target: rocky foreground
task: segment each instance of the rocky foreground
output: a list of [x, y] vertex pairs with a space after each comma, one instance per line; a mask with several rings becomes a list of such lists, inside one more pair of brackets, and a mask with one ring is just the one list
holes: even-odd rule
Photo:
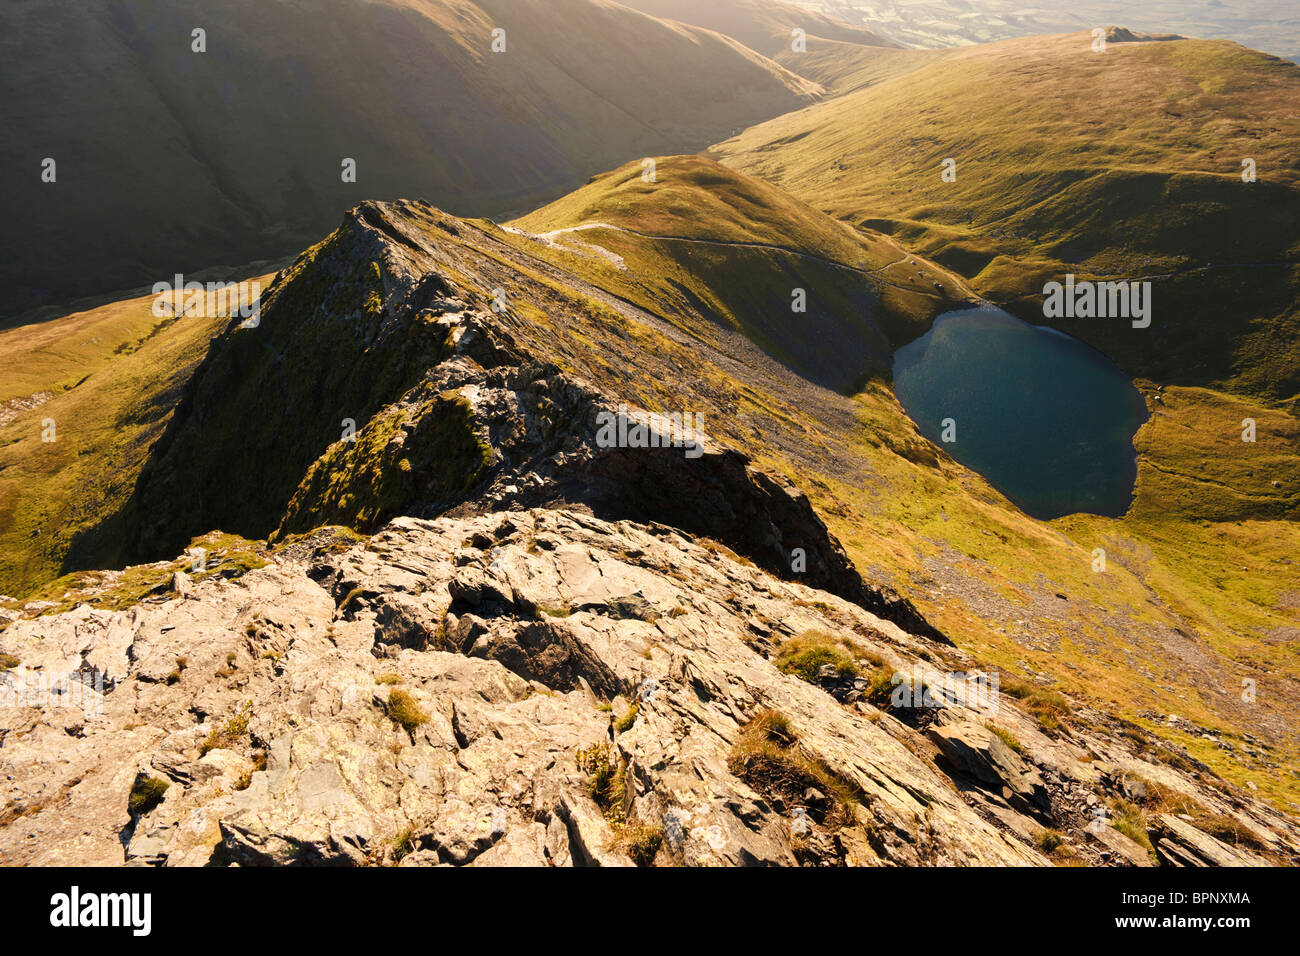
[[[660, 525], [602, 521], [576, 510], [534, 509], [437, 520], [398, 519], [367, 541], [323, 531], [269, 553], [270, 564], [235, 577], [175, 575], [168, 590], [122, 612], [90, 608], [14, 622], [0, 636], [10, 666], [0, 715], [1, 861], [6, 864], [293, 865], [686, 865], [1294, 864], [1300, 844], [1294, 825], [1203, 771], [1174, 767], [1142, 733], [1078, 709], [1050, 732], [1007, 694], [953, 694], [942, 674], [975, 672], [975, 664], [940, 638], [912, 635], [843, 598], [775, 577], [721, 546]], [[68, 674], [89, 688], [72, 703], [22, 697], [21, 688]]]

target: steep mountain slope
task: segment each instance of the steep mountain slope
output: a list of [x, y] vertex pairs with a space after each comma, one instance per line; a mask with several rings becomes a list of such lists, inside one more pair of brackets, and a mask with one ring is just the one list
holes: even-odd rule
[[[0, 15], [0, 84], [6, 92], [0, 170], [6, 216], [25, 225], [0, 239], [0, 280], [7, 291], [0, 319], [79, 295], [149, 285], [165, 275], [295, 253], [335, 224], [342, 212], [364, 198], [433, 195], [459, 212], [483, 215], [526, 207], [571, 188], [594, 172], [638, 156], [697, 149], [735, 130], [812, 102], [821, 89], [729, 39], [694, 27], [660, 22], [606, 0], [327, 0], [305, 8], [288, 0], [232, 0], [215, 11], [198, 0], [98, 0], [72, 5], [42, 0], [13, 0]], [[191, 33], [206, 29], [206, 53], [193, 52]], [[506, 51], [492, 53], [493, 29], [505, 29]], [[41, 181], [46, 158], [56, 161], [56, 182]], [[356, 182], [344, 182], [342, 163], [356, 160]]]
[[[882, 380], [851, 399], [808, 381], [703, 310], [683, 315], [643, 287], [639, 306], [596, 283], [622, 274], [597, 253], [559, 249], [485, 222], [459, 220], [417, 203], [364, 205], [266, 292], [262, 326], [224, 331], [191, 383], [125, 507], [100, 513], [102, 528], [127, 528], [135, 555], [167, 559], [214, 527], [256, 538], [294, 535], [328, 519], [369, 534], [390, 517], [578, 503], [607, 517], [663, 523], [717, 539], [770, 571], [851, 596], [911, 629], [932, 627], [1038, 696], [1066, 693], [1076, 704], [1043, 704], [1053, 726], [1084, 702], [1137, 723], [1177, 747], [1167, 759], [1210, 768], [1287, 806], [1295, 799], [1300, 676], [1286, 637], [1300, 627], [1297, 525], [1287, 518], [1300, 480], [1293, 419], [1252, 400], [1187, 389], [1150, 390], [1153, 417], [1137, 438], [1142, 453], [1135, 507], [1126, 519], [1070, 518], [1048, 524], [1034, 521], [918, 435]], [[620, 404], [654, 413], [697, 413], [707, 438], [703, 456], [601, 447], [595, 416]], [[74, 576], [0, 606], [18, 617], [76, 605], [104, 579], [92, 574]], [[1258, 419], [1261, 441], [1215, 457], [1211, 470], [1198, 455], [1224, 441], [1224, 422]], [[762, 218], [716, 225], [718, 233], [763, 235]], [[795, 476], [810, 500], [802, 504], [765, 476]], [[434, 368], [421, 375], [412, 341], [427, 341]], [[222, 546], [236, 567], [250, 563], [236, 539]], [[1109, 554], [1106, 574], [1092, 570], [1097, 546]], [[794, 574], [796, 546], [806, 551], [807, 568]], [[1245, 677], [1259, 689], [1248, 701], [1240, 693]], [[145, 586], [138, 574], [129, 579], [129, 595]], [[817, 216], [788, 232], [817, 229]]]
[[[850, 455], [866, 425], [852, 410], [889, 408], [869, 395], [855, 403], [795, 378], [736, 334], [723, 353], [513, 244], [519, 237], [414, 203], [362, 205], [268, 289], [257, 328], [226, 327], [192, 380], [121, 516], [139, 548], [169, 559], [118, 573], [82, 575], [13, 610], [0, 635], [6, 682], [21, 695], [75, 673], [74, 706], [7, 708], [2, 715], [7, 766], [0, 848], [6, 863], [427, 863], [935, 863], [1253, 864], [1294, 862], [1300, 844], [1295, 825], [1176, 744], [1052, 690], [1046, 675], [1004, 668], [999, 695], [972, 683], [984, 662], [947, 642], [908, 602], [861, 575], [804, 497], [777, 474], [800, 474], [839, 529], [882, 534], [884, 544], [854, 544], [857, 568], [885, 569], [904, 529], [871, 521], [845, 484], [886, 495], [899, 467], [930, 457], [910, 478], [913, 508], [941, 499], [917, 492], [918, 480], [938, 480], [958, 518], [961, 496], [1006, 522], [1015, 512], [895, 423], [870, 433], [893, 450]], [[1125, 569], [1110, 581], [1068, 584], [1086, 620], [1140, 637]], [[671, 410], [700, 411], [706, 429], [689, 448], [602, 442], [602, 415], [671, 439]], [[174, 561], [190, 529], [232, 516], [271, 531], [275, 545], [207, 535]], [[982, 644], [961, 609], [970, 592], [949, 580], [929, 590], [962, 644]], [[1256, 718], [1250, 740], [1277, 758], [1273, 722]], [[1014, 533], [1056, 538], [1057, 550], [1087, 552], [1024, 518]], [[355, 439], [317, 433], [357, 409]], [[727, 446], [743, 443], [778, 466], [776, 475]], [[1144, 648], [1147, 666], [1173, 662]]]
[[[1276, 400], [1300, 393], [1300, 264], [1300, 173], [1295, 145], [1300, 139], [1300, 67], [1229, 43], [1186, 40], [1140, 42], [1125, 31], [1114, 31], [1104, 53], [1093, 52], [1088, 34], [1013, 40], [955, 52], [907, 74], [756, 127], [716, 147], [715, 155], [729, 165], [775, 182], [819, 209], [897, 238], [910, 249], [961, 272], [980, 293], [1029, 319], [1050, 324], [1096, 346], [1130, 372], [1175, 385], [1217, 385]], [[1134, 329], [1122, 321], [1087, 319], [1043, 320], [1042, 287], [1069, 272], [1081, 278], [1152, 281], [1155, 314], [1150, 329]], [[1254, 160], [1258, 182], [1243, 183], [1243, 160]], [[956, 160], [956, 182], [944, 182], [942, 163]]]

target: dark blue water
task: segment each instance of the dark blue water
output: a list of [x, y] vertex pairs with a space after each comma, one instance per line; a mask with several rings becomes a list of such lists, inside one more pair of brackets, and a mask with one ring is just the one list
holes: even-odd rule
[[[999, 309], [984, 307], [940, 315], [929, 333], [895, 352], [893, 365], [896, 395], [922, 434], [980, 475], [1033, 518], [1048, 519], [1081, 512], [1110, 516], [1122, 516], [1130, 506], [1137, 468], [1132, 438], [1148, 416], [1144, 400], [1127, 376], [1107, 358], [1086, 344], [1056, 331], [1030, 325]], [[954, 419], [955, 441], [944, 441], [944, 419]]]

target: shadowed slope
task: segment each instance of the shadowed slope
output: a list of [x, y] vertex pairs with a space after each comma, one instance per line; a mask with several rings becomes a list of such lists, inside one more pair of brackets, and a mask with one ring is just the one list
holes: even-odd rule
[[[0, 240], [0, 279], [7, 291], [0, 318], [81, 295], [149, 285], [174, 273], [292, 254], [334, 226], [343, 212], [365, 198], [429, 195], [459, 212], [482, 215], [521, 209], [572, 188], [590, 174], [636, 156], [697, 149], [737, 129], [812, 102], [821, 89], [730, 39], [698, 28], [663, 22], [606, 0], [323, 0], [310, 8], [280, 0], [228, 0], [217, 9], [199, 0], [93, 0], [73, 5], [37, 0], [11, 0], [0, 37], [0, 84], [6, 92], [0, 160], [6, 215], [24, 226]], [[57, 182], [40, 181], [46, 157], [56, 160]], [[206, 53], [192, 51], [194, 29], [206, 30]], [[496, 28], [505, 29], [506, 52], [491, 52]], [[356, 160], [356, 182], [343, 182], [342, 163]]]

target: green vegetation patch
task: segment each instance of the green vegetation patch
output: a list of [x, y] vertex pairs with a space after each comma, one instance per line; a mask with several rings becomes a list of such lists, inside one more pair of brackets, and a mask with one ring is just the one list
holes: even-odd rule
[[246, 733], [251, 716], [252, 702], [247, 702], [239, 713], [222, 727], [213, 729], [200, 747], [200, 757], [216, 749], [227, 749], [235, 746]]
[[128, 798], [128, 808], [130, 813], [137, 817], [146, 814], [162, 802], [170, 785], [169, 781], [159, 778], [141, 774], [135, 779]]
[[815, 789], [829, 797], [826, 809], [809, 808], [809, 813], [818, 824], [834, 830], [853, 821], [852, 806], [860, 801], [861, 795], [857, 787], [834, 771], [823, 761], [808, 754], [800, 744], [786, 717], [778, 711], [768, 709], [758, 712], [743, 726], [741, 735], [728, 753], [728, 768], [733, 774], [768, 797], [779, 797], [790, 806], [802, 805], [807, 790]]
[[626, 852], [637, 866], [648, 866], [652, 864], [663, 842], [663, 828], [660, 824], [641, 821], [631, 814], [631, 802], [627, 787], [627, 766], [612, 750], [608, 742], [603, 741], [577, 752], [576, 761], [580, 771], [588, 775], [588, 790], [615, 834], [613, 849]]
[[276, 537], [304, 531], [323, 523], [344, 525], [364, 533], [373, 531], [401, 513], [404, 507], [418, 503], [425, 509], [451, 504], [477, 482], [491, 462], [491, 449], [476, 433], [472, 408], [467, 398], [449, 391], [412, 406], [394, 406], [380, 413], [349, 441], [337, 441], [310, 468], [292, 499]]
[[819, 672], [823, 666], [832, 665], [840, 677], [855, 677], [859, 670], [858, 658], [855, 654], [853, 645], [819, 631], [810, 630], [785, 641], [778, 650], [775, 661], [777, 665], [783, 672], [797, 676], [810, 683], [816, 683]]
[[394, 688], [390, 692], [384, 708], [386, 714], [393, 723], [412, 735], [418, 727], [428, 722], [430, 716], [417, 702], [411, 694], [403, 690]]

